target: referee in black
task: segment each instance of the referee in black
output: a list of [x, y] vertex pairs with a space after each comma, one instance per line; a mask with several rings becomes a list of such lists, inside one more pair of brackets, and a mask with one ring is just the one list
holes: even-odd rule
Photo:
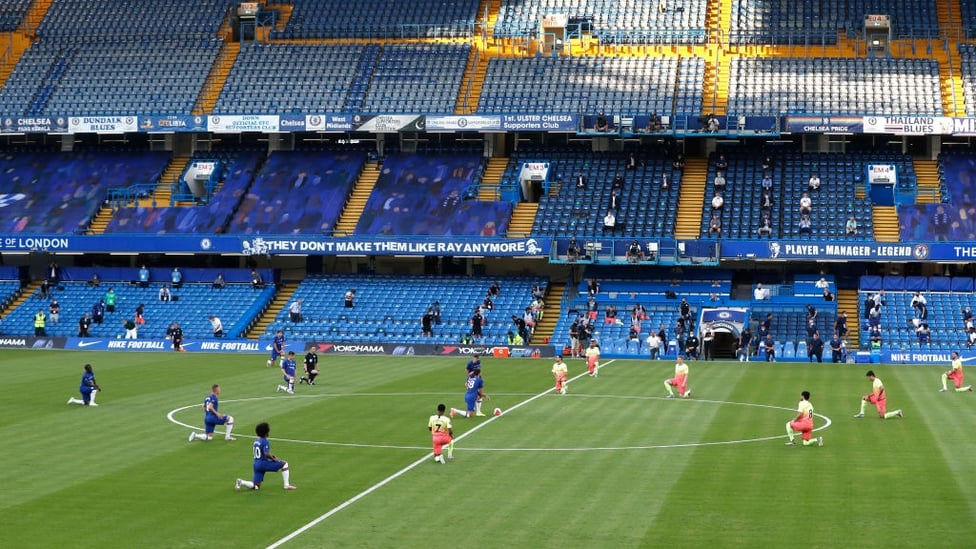
[[309, 385], [315, 385], [315, 379], [319, 374], [318, 365], [317, 346], [312, 346], [306, 354], [304, 358], [304, 364], [305, 376], [300, 377], [300, 383], [306, 383]]

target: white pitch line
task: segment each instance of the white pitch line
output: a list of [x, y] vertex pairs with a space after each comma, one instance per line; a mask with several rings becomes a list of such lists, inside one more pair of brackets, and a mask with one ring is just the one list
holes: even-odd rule
[[[342, 503], [278, 540], [268, 546], [268, 549], [275, 549], [300, 535], [313, 527], [329, 518], [382, 487], [424, 463], [428, 462], [432, 456], [431, 452]], [[492, 416], [487, 420], [478, 424], [471, 429], [455, 438], [457, 442], [494, 421], [501, 416]], [[514, 410], [555, 391], [553, 386], [547, 390], [514, 405], [508, 410]], [[584, 371], [568, 381], [574, 381], [588, 374]], [[611, 360], [602, 365], [608, 365], [615, 361]]]

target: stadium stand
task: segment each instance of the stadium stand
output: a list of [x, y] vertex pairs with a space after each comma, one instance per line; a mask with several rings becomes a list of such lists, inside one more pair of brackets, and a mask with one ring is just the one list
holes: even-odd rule
[[[0, 231], [7, 233], [71, 233], [84, 231], [104, 200], [109, 188], [127, 186], [137, 182], [155, 181], [161, 174], [169, 155], [165, 153], [143, 152], [81, 152], [77, 153], [22, 153], [0, 157], [0, 168], [6, 174], [2, 188], [6, 205], [17, 206], [0, 210]], [[36, 183], [44, 181], [43, 192], [39, 192]]]
[[[475, 308], [481, 305], [490, 286], [495, 282], [499, 283], [501, 290], [491, 311], [485, 314], [486, 322], [483, 328], [483, 337], [476, 343], [487, 345], [504, 345], [509, 331], [515, 329], [510, 316], [521, 315], [532, 300], [531, 291], [534, 286], [544, 287], [549, 283], [544, 277], [506, 277], [498, 278], [476, 277], [380, 276], [329, 275], [307, 277], [297, 288], [290, 301], [303, 299], [303, 320], [297, 324], [290, 321], [287, 309], [283, 310], [268, 327], [265, 335], [272, 336], [281, 329], [289, 339], [307, 341], [319, 339], [338, 340], [355, 343], [370, 342], [455, 344], [466, 334], [472, 331], [470, 323]], [[421, 318], [435, 301], [439, 302], [441, 322], [433, 325], [433, 337], [421, 336]], [[356, 289], [354, 307], [345, 307], [344, 294], [351, 289]]]
[[[595, 297], [597, 314], [589, 314], [593, 328], [592, 338], [597, 340], [603, 353], [620, 354], [628, 356], [648, 355], [645, 339], [663, 325], [667, 336], [667, 356], [675, 357], [674, 329], [680, 316], [679, 305], [681, 299], [686, 298], [692, 310], [693, 321], [697, 324], [701, 308], [710, 305], [729, 305], [735, 303], [729, 299], [731, 288], [730, 273], [722, 270], [704, 272], [686, 273], [679, 278], [664, 272], [654, 275], [643, 273], [627, 273], [618, 271], [612, 274], [597, 268], [587, 270], [579, 283], [568, 287], [563, 303], [563, 310], [554, 330], [553, 343], [558, 349], [569, 348], [570, 326], [578, 319], [588, 315], [589, 280], [598, 280], [599, 290]], [[646, 310], [646, 318], [641, 319], [638, 340], [629, 339], [633, 309], [639, 305]], [[612, 304], [617, 310], [616, 322], [606, 321], [606, 308]], [[598, 273], [609, 276], [597, 278]], [[673, 299], [666, 296], [673, 293]]]
[[[372, 74], [379, 50], [379, 46], [349, 45], [278, 44], [278, 43], [249, 45], [241, 49], [214, 108], [214, 114], [233, 114], [263, 112], [315, 113], [347, 111], [347, 101], [360, 89], [353, 86], [358, 76]], [[357, 113], [361, 103], [355, 105]]]
[[845, 13], [843, 3], [836, 1], [814, 2], [792, 2], [788, 0], [747, 0], [733, 4], [730, 33], [730, 42], [738, 44], [835, 44], [839, 29], [844, 27]]
[[483, 170], [482, 159], [475, 155], [467, 154], [441, 155], [412, 155], [400, 154], [387, 157], [383, 165], [382, 173], [366, 205], [356, 229], [356, 234], [472, 235], [491, 236], [505, 233], [511, 216], [512, 203], [471, 200], [469, 189], [479, 181]]
[[[967, 338], [962, 315], [964, 307], [976, 307], [976, 298], [973, 293], [973, 281], [972, 277], [910, 276], [888, 275], [883, 277], [872, 275], [861, 277], [859, 283], [860, 321], [863, 325], [860, 334], [860, 345], [862, 349], [871, 348], [869, 331], [865, 317], [864, 304], [869, 295], [875, 295], [883, 289], [886, 297], [881, 316], [881, 348], [902, 351], [950, 351], [966, 347]], [[931, 331], [930, 342], [921, 344], [912, 319], [928, 325]], [[927, 318], [921, 318], [917, 309], [911, 305], [917, 291], [927, 300]]]
[[438, 3], [436, 9], [431, 9], [431, 4], [423, 0], [406, 0], [391, 3], [385, 0], [364, 0], [356, 3], [340, 2], [323, 2], [319, 0], [289, 0], [277, 3], [292, 6], [291, 15], [284, 30], [272, 32], [273, 39], [354, 38], [385, 39], [394, 38], [450, 38], [471, 36], [479, 7], [479, 0], [461, 0]]
[[943, 114], [938, 65], [935, 61], [920, 59], [869, 58], [861, 59], [829, 58], [734, 58], [731, 63], [729, 82], [729, 112], [753, 115], [788, 113], [814, 113], [857, 114], [867, 112], [881, 114]]
[[248, 153], [215, 155], [211, 154], [201, 155], [207, 158], [218, 157], [222, 159], [223, 173], [220, 178], [220, 188], [210, 198], [206, 204], [194, 207], [144, 206], [117, 208], [105, 229], [105, 233], [141, 233], [158, 234], [191, 232], [208, 234], [225, 232], [232, 212], [236, 211], [254, 177], [264, 154]]
[[[222, 320], [228, 338], [240, 337], [256, 314], [268, 305], [274, 292], [273, 285], [268, 285], [262, 289], [254, 289], [248, 283], [248, 270], [183, 269], [185, 281], [181, 288], [170, 290], [178, 299], [166, 302], [160, 301], [158, 294], [164, 282], [169, 280], [170, 268], [151, 268], [151, 285], [145, 288], [132, 283], [137, 277], [137, 269], [72, 267], [63, 269], [63, 281], [60, 288], [52, 290], [52, 297], [58, 300], [61, 307], [60, 320], [57, 324], [48, 323], [45, 330], [48, 336], [77, 336], [79, 319], [103, 298], [111, 287], [117, 297], [115, 312], [106, 312], [102, 324], [93, 324], [90, 332], [92, 337], [110, 338], [119, 337], [125, 332], [122, 326], [122, 319], [134, 320], [136, 307], [142, 303], [145, 307], [145, 324], [138, 328], [138, 337], [142, 339], [164, 339], [171, 322], [178, 322], [188, 338], [211, 338], [212, 332], [208, 317], [214, 314]], [[33, 315], [40, 310], [47, 312], [50, 301], [42, 298], [39, 289], [22, 305], [11, 311], [3, 320], [4, 333], [33, 334]], [[220, 271], [228, 282], [224, 290], [214, 290], [211, 283]], [[96, 272], [102, 277], [101, 287], [92, 287], [85, 282]], [[269, 280], [273, 274], [268, 270], [266, 275]]]
[[604, 0], [581, 2], [570, 0], [534, 0], [527, 2], [519, 0], [502, 0], [494, 32], [495, 37], [513, 37], [526, 36], [535, 32], [543, 16], [554, 14], [566, 14], [572, 24], [581, 29], [577, 32], [590, 33], [606, 43], [631, 41], [678, 42], [696, 42], [704, 39], [707, 2], [703, 0], [687, 0], [671, 7], [665, 2], [648, 2], [637, 0], [612, 1]]
[[8, 32], [16, 30], [21, 25], [32, 0], [11, 0], [0, 5], [0, 32]]
[[362, 110], [368, 113], [435, 113], [452, 114], [457, 100], [458, 93], [471, 47], [466, 44], [421, 45], [413, 44], [385, 45], [370, 81], [370, 85]]
[[271, 155], [242, 199], [228, 226], [228, 232], [240, 234], [289, 234], [304, 233], [321, 234], [332, 230], [355, 180], [366, 160], [366, 154], [361, 152], [329, 153], [318, 151], [278, 151]]
[[[635, 170], [625, 170], [628, 153], [598, 154], [584, 151], [574, 152], [545, 150], [535, 151], [530, 150], [512, 156], [502, 182], [514, 183], [522, 163], [532, 161], [551, 162], [558, 182], [558, 189], [541, 198], [532, 231], [532, 235], [595, 236], [603, 234], [603, 219], [608, 209], [615, 174], [620, 173], [625, 181], [621, 194], [621, 204], [616, 213], [619, 234], [625, 236], [662, 236], [673, 234], [677, 201], [680, 192], [681, 172], [672, 169], [670, 160], [659, 155], [640, 154], [640, 162]], [[587, 185], [580, 189], [575, 182], [579, 174], [583, 174]], [[662, 177], [666, 174], [670, 182], [669, 189], [662, 189]]]
[[677, 113], [699, 115], [702, 111], [702, 83], [704, 72], [704, 60], [696, 57], [663, 59], [628, 57], [615, 58], [599, 57], [559, 58], [540, 57], [514, 59], [493, 57], [489, 62], [478, 110], [487, 113], [524, 112], [604, 113], [633, 116], [650, 114], [669, 115]]
[[969, 152], [942, 153], [939, 158], [939, 169], [942, 188], [941, 203], [931, 204], [910, 204], [898, 206], [901, 239], [906, 241], [927, 240], [940, 240], [971, 241], [976, 239], [976, 206], [971, 179], [972, 170], [976, 157]]

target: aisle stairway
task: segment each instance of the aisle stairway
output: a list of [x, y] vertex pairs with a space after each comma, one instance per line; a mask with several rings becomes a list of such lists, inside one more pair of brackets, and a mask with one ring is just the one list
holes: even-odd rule
[[675, 231], [675, 238], [679, 240], [691, 240], [699, 238], [702, 220], [702, 209], [705, 202], [705, 191], [708, 166], [706, 158], [687, 159], [682, 176]]
[[500, 199], [500, 194], [499, 190], [501, 179], [507, 167], [509, 158], [505, 157], [494, 157], [489, 159], [488, 164], [485, 169], [479, 189], [478, 199], [482, 201], [496, 201]]
[[161, 175], [156, 188], [150, 198], [140, 199], [138, 205], [142, 207], [192, 206], [197, 205], [192, 201], [186, 201], [178, 203], [172, 203], [172, 196], [174, 187], [178, 187], [179, 177], [184, 173], [191, 158], [188, 156], [174, 156], [169, 162]]
[[264, 335], [267, 328], [274, 320], [278, 314], [282, 311], [291, 299], [299, 285], [298, 281], [279, 284], [277, 293], [272, 301], [264, 311], [251, 326], [245, 336], [247, 339], [256, 339]]
[[918, 192], [916, 203], [924, 204], [941, 203], [941, 185], [937, 160], [914, 160], [913, 163], [916, 176]]
[[506, 235], [508, 238], [521, 238], [530, 235], [538, 209], [538, 203], [532, 203], [522, 202], [517, 204], [511, 218]]
[[897, 242], [900, 240], [899, 233], [899, 224], [896, 206], [873, 206], [873, 217], [874, 237], [877, 242]]
[[546, 305], [543, 314], [543, 318], [539, 320], [535, 328], [532, 343], [538, 345], [551, 341], [557, 321], [558, 321], [561, 313], [561, 304], [566, 285], [565, 283], [550, 283], [544, 299]]
[[335, 231], [337, 235], [352, 235], [368, 200], [374, 188], [380, 174], [380, 170], [378, 164], [367, 163], [364, 167], [336, 224]]
[[225, 40], [220, 50], [212, 68], [203, 86], [192, 111], [193, 115], [203, 115], [211, 113], [227, 80], [240, 51], [240, 43]]
[[0, 313], [0, 318], [5, 318], [9, 313], [28, 301], [41, 285], [41, 281], [33, 281], [28, 286], [21, 288], [21, 293], [8, 304]]
[[859, 314], [859, 297], [856, 289], [841, 289], [836, 292], [837, 300], [837, 308], [838, 314], [842, 311], [846, 311], [848, 319], [847, 324], [849, 332], [847, 339], [849, 352], [853, 352], [858, 350], [860, 317]]

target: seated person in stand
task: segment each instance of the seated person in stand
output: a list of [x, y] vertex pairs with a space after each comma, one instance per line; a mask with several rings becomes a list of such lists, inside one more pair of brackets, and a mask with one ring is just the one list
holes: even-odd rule
[[709, 235], [721, 236], [722, 229], [722, 225], [721, 220], [717, 214], [713, 212], [709, 225]]
[[602, 112], [597, 115], [594, 127], [594, 130], [598, 132], [607, 132], [609, 129], [609, 122], [607, 116]]
[[612, 211], [608, 211], [606, 216], [604, 217], [603, 228], [604, 233], [610, 232], [612, 235], [615, 231], [616, 223], [615, 217]]
[[759, 235], [762, 236], [770, 237], [773, 231], [772, 227], [771, 220], [768, 214], [764, 214], [763, 218], [760, 223], [758, 231]]

